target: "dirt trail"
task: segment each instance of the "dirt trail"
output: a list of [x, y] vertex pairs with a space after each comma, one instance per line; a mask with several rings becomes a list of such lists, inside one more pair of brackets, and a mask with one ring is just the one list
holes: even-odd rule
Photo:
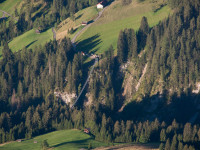
[[137, 92], [139, 88], [142, 80], [143, 80], [143, 78], [146, 73], [148, 65], [146, 64], [143, 70], [142, 75], [139, 80], [138, 83], [135, 88], [136, 90]]
[[100, 11], [97, 17], [98, 18], [96, 18], [92, 21], [94, 22], [87, 25], [76, 34], [71, 41], [72, 42], [74, 47], [76, 47], [75, 42], [78, 36], [89, 27], [100, 18], [107, 7], [105, 7], [101, 12]]
[[53, 39], [56, 39], [56, 34], [54, 26], [52, 29], [53, 35]]

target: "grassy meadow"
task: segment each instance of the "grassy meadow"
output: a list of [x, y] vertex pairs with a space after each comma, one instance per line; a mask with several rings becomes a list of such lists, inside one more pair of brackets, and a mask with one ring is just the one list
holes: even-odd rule
[[[101, 142], [95, 141], [92, 137], [87, 134], [86, 134], [79, 130], [74, 130], [76, 129], [73, 130], [65, 130], [57, 131], [42, 135], [29, 140], [22, 140], [22, 142], [21, 143], [17, 142], [8, 143], [8, 144], [1, 146], [0, 145], [0, 150], [37, 150], [41, 149], [41, 144], [43, 140], [47, 140], [48, 143], [51, 148], [49, 149], [60, 150], [78, 150], [82, 148], [83, 148], [87, 149], [90, 142], [93, 148], [94, 148], [102, 146], [107, 146], [109, 145]], [[35, 145], [34, 141], [38, 141], [37, 142]]]
[[35, 33], [35, 29], [33, 29], [13, 39], [9, 44], [9, 46], [12, 51], [16, 51], [20, 50], [25, 47], [28, 48], [33, 48], [38, 45], [43, 45], [47, 42], [51, 40], [53, 40], [53, 35], [52, 30], [51, 28], [46, 31], [41, 33], [42, 34], [37, 34]]
[[96, 53], [100, 54], [107, 50], [110, 45], [114, 45], [113, 46], [115, 50], [117, 46], [117, 41], [120, 30], [127, 28], [132, 28], [136, 30], [139, 28], [142, 17], [145, 16], [148, 18], [148, 22], [151, 27], [154, 26], [160, 21], [167, 17], [171, 13], [171, 9], [167, 6], [162, 7], [161, 9], [154, 13], [151, 8], [156, 5], [161, 1], [157, 0], [159, 1], [156, 3], [151, 3], [151, 0], [146, 0], [146, 1], [142, 3], [138, 3], [136, 2], [138, 1], [134, 0], [133, 1], [130, 5], [126, 6], [122, 6], [121, 1], [114, 1], [104, 12], [104, 13], [101, 18], [90, 27], [83, 33], [79, 36], [77, 40], [78, 44], [77, 48], [82, 51], [96, 52]]
[[[86, 9], [81, 10], [74, 15], [75, 20], [74, 21], [70, 18], [68, 18], [60, 23], [57, 28], [56, 37], [58, 39], [65, 38], [63, 37], [67, 36], [71, 38], [80, 30], [82, 29], [81, 23], [83, 22], [81, 21], [90, 21], [94, 19], [97, 15], [98, 13], [98, 9], [97, 11], [96, 6], [91, 6], [93, 7], [84, 8]], [[68, 34], [68, 29], [71, 29], [73, 27], [75, 31], [73, 34]]]
[[[10, 48], [13, 52], [18, 51], [26, 47], [27, 48], [34, 48], [36, 46], [43, 45], [47, 42], [51, 40], [53, 40], [53, 36], [52, 29], [48, 29], [47, 31], [40, 33], [42, 34], [37, 34], [35, 33], [35, 29], [33, 29], [15, 38], [10, 42], [9, 41], [9, 46]], [[0, 49], [0, 57], [2, 53], [2, 46]]]
[[15, 10], [15, 6], [16, 7], [20, 4], [22, 0], [6, 0], [2, 3], [0, 3], [0, 9], [5, 11], [11, 14], [13, 14]]

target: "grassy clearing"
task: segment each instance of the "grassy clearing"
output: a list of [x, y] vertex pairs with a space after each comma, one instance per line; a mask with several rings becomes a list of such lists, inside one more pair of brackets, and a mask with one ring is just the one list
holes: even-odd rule
[[[47, 143], [48, 141], [50, 147], [55, 150], [77, 150], [81, 148], [87, 148], [89, 144], [90, 143], [91, 143], [93, 148], [99, 147], [102, 146], [107, 146], [107, 144], [100, 142], [94, 140], [93, 138], [86, 134], [81, 131], [77, 130], [60, 130], [62, 131], [57, 131], [53, 132], [43, 135], [39, 136], [29, 140], [22, 141], [21, 143], [15, 142], [9, 144], [3, 145], [5, 146], [0, 147], [0, 150], [37, 150], [41, 149], [41, 144], [43, 140], [47, 140]], [[34, 141], [36, 141], [39, 143], [35, 144], [34, 145]]]
[[6, 0], [2, 3], [0, 3], [0, 9], [5, 11], [11, 14], [13, 14], [15, 9], [15, 7], [18, 7], [16, 6], [20, 4], [22, 0]]
[[35, 33], [35, 29], [33, 29], [27, 32], [22, 35], [15, 38], [9, 43], [9, 47], [10, 47], [12, 51], [16, 51], [21, 49], [25, 47], [29, 48], [33, 48], [38, 45], [43, 45], [47, 42], [51, 40], [53, 40], [53, 36], [52, 29], [50, 29], [46, 31], [41, 33], [42, 34], [37, 34]]
[[[151, 3], [150, 0], [146, 0], [146, 1], [142, 3], [138, 3], [134, 0], [133, 1], [130, 5], [126, 6], [122, 6], [120, 1], [116, 1], [111, 4], [105, 11], [102, 17], [83, 33], [77, 40], [78, 44], [77, 48], [82, 51], [96, 52], [96, 53], [100, 54], [107, 50], [110, 45], [114, 45], [113, 46], [115, 50], [117, 46], [117, 41], [120, 30], [127, 28], [132, 28], [136, 30], [139, 28], [141, 20], [143, 16], [147, 16], [149, 24], [151, 27], [155, 25], [161, 20], [162, 20], [167, 17], [171, 13], [171, 9], [167, 6], [164, 7], [155, 13], [152, 11], [152, 7], [158, 4], [154, 3]], [[160, 2], [159, 0], [157, 3]]]
[[[10, 49], [14, 52], [22, 49], [25, 47], [28, 48], [34, 48], [34, 47], [39, 45], [43, 45], [47, 42], [51, 40], [53, 40], [53, 36], [52, 29], [47, 30], [47, 31], [40, 34], [36, 34], [34, 29], [31, 30], [13, 39], [9, 44]], [[2, 49], [2, 48], [0, 48], [0, 55], [1, 57]]]
[[96, 6], [91, 6], [93, 7], [89, 7], [82, 10], [78, 12], [74, 15], [75, 19], [75, 21], [74, 21], [70, 18], [68, 18], [60, 23], [57, 28], [57, 33], [56, 31], [57, 37], [57, 39], [60, 39], [66, 37], [64, 36], [72, 37], [75, 35], [73, 34], [68, 34], [68, 29], [71, 29], [72, 27], [77, 31], [81, 29], [81, 25], [82, 21], [90, 21], [94, 19], [97, 15], [98, 13], [98, 9], [97, 11]]

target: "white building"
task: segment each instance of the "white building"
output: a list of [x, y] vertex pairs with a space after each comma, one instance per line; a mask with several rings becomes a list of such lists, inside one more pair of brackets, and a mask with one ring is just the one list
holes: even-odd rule
[[97, 4], [97, 9], [103, 9], [105, 5], [105, 1], [101, 1], [101, 2]]

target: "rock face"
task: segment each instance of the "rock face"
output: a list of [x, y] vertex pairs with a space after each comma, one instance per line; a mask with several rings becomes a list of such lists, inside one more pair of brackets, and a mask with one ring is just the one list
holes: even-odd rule
[[123, 89], [122, 95], [127, 101], [131, 100], [133, 98], [134, 92], [135, 94], [138, 90], [140, 86], [141, 82], [142, 82], [147, 69], [147, 65], [143, 68], [142, 69], [138, 69], [134, 63], [132, 63], [128, 62], [128, 63], [120, 67], [120, 72], [122, 75], [120, 76], [124, 76], [123, 86], [122, 84], [122, 86], [124, 90]]
[[197, 94], [200, 92], [200, 83], [196, 83], [196, 89], [193, 89], [192, 93]]
[[65, 103], [69, 105], [73, 103], [74, 100], [75, 102], [75, 100], [77, 97], [78, 96], [74, 93], [68, 94], [70, 93], [64, 92], [54, 92], [54, 95], [58, 98], [62, 99]]
[[138, 83], [135, 88], [136, 90], [137, 92], [143, 79], [145, 74], [146, 74], [147, 69], [148, 65], [146, 64], [143, 70], [142, 75], [139, 80]]

